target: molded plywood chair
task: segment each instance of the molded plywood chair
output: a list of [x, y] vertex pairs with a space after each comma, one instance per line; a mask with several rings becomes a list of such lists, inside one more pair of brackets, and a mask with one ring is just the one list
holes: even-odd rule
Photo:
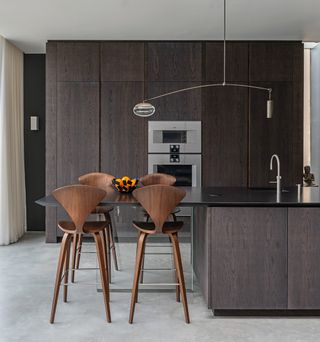
[[[154, 173], [152, 174], [148, 174], [140, 178], [140, 183], [146, 186], [158, 184], [169, 185], [174, 185], [176, 182], [176, 177], [173, 176], [168, 174], [160, 173]], [[143, 252], [143, 256], [141, 270], [140, 282], [143, 283], [144, 273], [145, 258], [145, 254]], [[179, 208], [175, 208], [170, 214], [175, 222], [176, 221], [177, 221], [176, 215], [180, 210]], [[145, 210], [144, 214], [146, 218], [147, 223], [148, 222], [150, 218], [147, 212]], [[150, 252], [147, 254], [155, 255], [159, 254], [157, 253]], [[151, 247], [148, 245], [144, 246], [147, 247]], [[163, 246], [161, 247], [165, 247], [167, 246]]]
[[179, 204], [186, 194], [184, 190], [168, 185], [152, 185], [139, 188], [133, 191], [133, 195], [147, 212], [152, 220], [152, 222], [140, 222], [134, 221], [133, 226], [139, 231], [139, 235], [137, 247], [135, 270], [132, 292], [129, 323], [133, 322], [134, 311], [137, 300], [139, 280], [146, 238], [152, 234], [164, 234], [168, 236], [172, 244], [175, 264], [177, 275], [177, 285], [176, 283], [177, 298], [180, 291], [184, 310], [186, 324], [190, 322], [184, 277], [180, 251], [178, 237], [178, 233], [183, 226], [183, 222], [175, 221], [166, 222], [166, 220], [174, 208]]
[[[115, 246], [113, 228], [110, 213], [114, 208], [111, 206], [97, 206], [92, 212], [92, 214], [103, 214], [107, 224], [105, 230], [103, 234], [106, 241], [107, 250], [108, 256], [109, 280], [111, 280], [111, 260], [110, 253], [112, 250], [112, 254], [114, 265], [115, 270], [118, 270], [118, 266], [116, 250]], [[112, 175], [105, 173], [94, 172], [83, 175], [79, 177], [79, 182], [80, 184], [93, 186], [101, 189], [107, 192], [112, 186], [112, 181], [115, 177]], [[71, 278], [74, 283], [74, 269], [79, 269], [80, 260], [82, 245], [82, 235], [80, 234], [76, 237], [74, 237], [73, 245], [72, 266], [73, 269]]]
[[67, 302], [68, 280], [69, 269], [70, 249], [71, 239], [75, 237], [84, 233], [90, 234], [93, 236], [96, 246], [101, 278], [107, 322], [111, 322], [110, 308], [109, 303], [109, 284], [107, 262], [107, 257], [103, 241], [103, 233], [107, 226], [108, 222], [104, 221], [100, 222], [85, 222], [88, 216], [101, 200], [105, 197], [106, 193], [104, 190], [95, 187], [82, 185], [70, 185], [54, 190], [52, 194], [55, 198], [62, 206], [66, 211], [71, 219], [71, 221], [59, 221], [58, 226], [64, 233], [62, 240], [56, 276], [51, 314], [50, 323], [54, 322], [55, 315], [59, 292], [61, 282], [64, 280], [64, 302]]

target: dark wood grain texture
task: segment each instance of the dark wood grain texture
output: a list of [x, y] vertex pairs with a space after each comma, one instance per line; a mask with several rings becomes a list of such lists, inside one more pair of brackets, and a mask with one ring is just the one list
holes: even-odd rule
[[250, 90], [250, 129], [249, 176], [249, 185], [252, 187], [270, 187], [269, 180], [275, 180], [276, 170], [270, 172], [270, 157], [275, 153], [279, 155], [281, 166], [282, 185], [287, 186], [292, 186], [301, 182], [302, 174], [303, 153], [302, 149], [303, 121], [303, 112], [301, 106], [296, 102], [302, 102], [302, 97], [294, 100], [294, 89], [295, 85], [291, 82], [281, 82], [265, 83], [258, 82], [257, 84], [266, 87], [272, 87], [273, 91], [274, 107], [273, 119], [266, 119], [266, 108], [267, 94], [259, 91]]
[[294, 72], [294, 56], [293, 51], [297, 46], [302, 49], [302, 46], [301, 42], [256, 42], [250, 43], [249, 54], [250, 78], [250, 82], [263, 81], [273, 81], [277, 82], [286, 81], [292, 81]]
[[287, 208], [210, 208], [212, 237], [211, 244], [211, 280], [212, 308], [217, 309], [287, 309]]
[[202, 49], [201, 42], [149, 42], [147, 45], [148, 56], [147, 71], [148, 69], [147, 78], [148, 81], [201, 81], [202, 77]]
[[127, 175], [131, 177], [139, 177], [147, 173], [147, 120], [142, 118], [137, 117], [132, 114], [133, 106], [143, 98], [143, 82], [102, 82], [101, 88], [101, 171], [113, 174], [117, 177], [121, 177]]
[[[248, 68], [249, 64], [248, 59], [249, 44], [245, 42], [227, 42], [226, 49], [226, 82], [239, 82], [241, 83], [248, 82], [248, 75], [249, 77]], [[208, 82], [223, 82], [223, 42], [207, 42], [205, 45], [205, 80]]]
[[194, 223], [193, 230], [193, 269], [197, 278], [198, 283], [202, 294], [208, 307], [212, 306], [211, 305], [211, 301], [210, 278], [211, 270], [209, 266], [210, 257], [211, 233], [210, 212], [211, 212], [209, 208], [202, 206], [204, 207], [195, 207], [193, 213]]
[[57, 45], [57, 81], [84, 81], [88, 82], [99, 81], [99, 60], [100, 44], [97, 42], [59, 42]]
[[[201, 120], [201, 89], [198, 89], [184, 92], [161, 98], [152, 101], [156, 109], [155, 114], [148, 120], [166, 120], [170, 121], [179, 120]], [[197, 86], [201, 84], [200, 82], [146, 82], [146, 97], [148, 98], [176, 90], [189, 87]]]
[[101, 81], [144, 81], [144, 43], [132, 42], [105, 42], [101, 44]]
[[319, 270], [320, 258], [320, 210], [316, 208], [289, 208], [288, 211], [288, 309], [320, 309], [320, 274]]
[[202, 148], [203, 153], [202, 172], [203, 186], [247, 186], [247, 159], [248, 109], [248, 90], [243, 88], [227, 87], [223, 88], [209, 88], [203, 90], [202, 132]]
[[[45, 125], [46, 129], [46, 134], [45, 159], [46, 167], [45, 171], [46, 177], [46, 194], [48, 195], [55, 189], [57, 184], [56, 173], [57, 155], [56, 146], [57, 136], [56, 132], [57, 128], [57, 85], [56, 81], [57, 59], [57, 43], [47, 43], [46, 50], [47, 51], [46, 56], [46, 121]], [[46, 221], [46, 242], [56, 242], [57, 234], [57, 217], [56, 219], [57, 212], [57, 208], [46, 208], [45, 223]]]
[[83, 174], [99, 170], [99, 158], [100, 154], [99, 147], [99, 83], [86, 83], [82, 82], [76, 83], [66, 82], [68, 83], [58, 83], [58, 93], [57, 132], [58, 136], [57, 151], [57, 185], [61, 186], [78, 183], [78, 177]]

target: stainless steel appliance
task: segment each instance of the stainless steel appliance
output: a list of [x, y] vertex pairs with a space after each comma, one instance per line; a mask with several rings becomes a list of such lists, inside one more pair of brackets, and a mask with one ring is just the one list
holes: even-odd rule
[[151, 173], [157, 172], [170, 174], [174, 175], [177, 179], [176, 185], [181, 186], [192, 186], [194, 187], [201, 186], [201, 121], [149, 121], [148, 134], [148, 172]]
[[149, 121], [148, 136], [148, 153], [201, 153], [201, 121]]

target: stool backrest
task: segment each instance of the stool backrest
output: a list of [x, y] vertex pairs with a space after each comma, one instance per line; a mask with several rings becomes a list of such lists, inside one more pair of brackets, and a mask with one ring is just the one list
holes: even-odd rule
[[83, 233], [83, 226], [87, 217], [96, 207], [102, 200], [106, 195], [106, 191], [103, 190], [96, 187], [84, 185], [76, 185], [64, 186], [53, 191], [52, 194], [55, 198], [62, 206], [66, 211], [75, 225], [77, 233]]
[[146, 186], [138, 188], [133, 191], [133, 195], [139, 202], [147, 212], [151, 218], [155, 225], [155, 228], [158, 233], [162, 232], [162, 229], [164, 224], [172, 210], [178, 205], [185, 196], [186, 192], [182, 189], [175, 187], [167, 185], [159, 185], [154, 185]]
[[140, 183], [146, 186], [151, 185], [159, 184], [168, 185], [174, 185], [176, 182], [176, 177], [173, 176], [168, 174], [160, 173], [155, 173], [151, 174], [148, 174], [140, 178]]
[[106, 173], [94, 172], [90, 173], [80, 176], [78, 180], [80, 184], [93, 186], [97, 187], [106, 191], [108, 191], [112, 185], [112, 181], [115, 177], [112, 175]]

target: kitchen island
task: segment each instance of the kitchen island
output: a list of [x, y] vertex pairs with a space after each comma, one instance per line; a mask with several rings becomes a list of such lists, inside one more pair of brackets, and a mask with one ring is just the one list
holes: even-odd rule
[[[302, 188], [299, 196], [296, 188], [286, 188], [281, 194], [280, 202], [277, 202], [275, 189], [255, 189], [219, 187], [215, 188], [189, 188], [181, 206], [193, 207], [193, 268], [207, 305], [214, 310], [320, 310], [320, 207], [320, 195], [319, 188]], [[137, 205], [136, 200], [130, 195], [122, 195], [111, 190], [101, 204], [110, 205]], [[58, 204], [49, 196], [37, 201], [40, 205], [55, 206]]]

